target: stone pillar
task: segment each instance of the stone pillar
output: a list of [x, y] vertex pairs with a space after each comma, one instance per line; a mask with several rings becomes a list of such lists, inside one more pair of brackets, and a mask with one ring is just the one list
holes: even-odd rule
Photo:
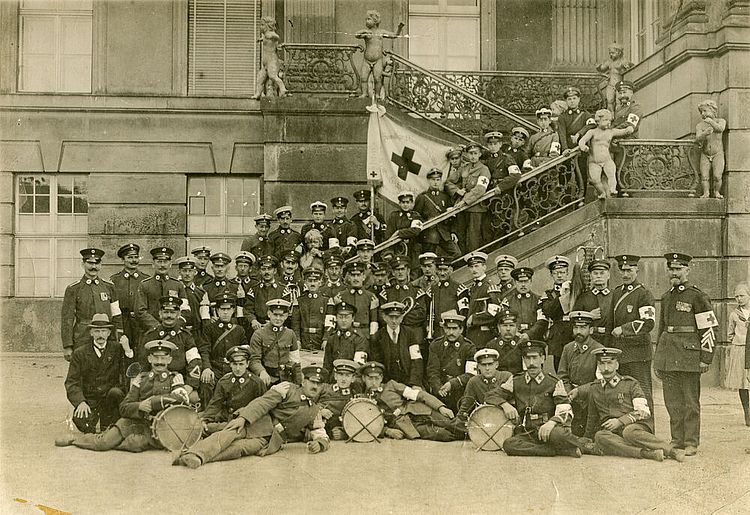
[[14, 205], [15, 195], [13, 173], [0, 170], [0, 297], [10, 297], [14, 295], [14, 273], [15, 269], [13, 237], [14, 215]]

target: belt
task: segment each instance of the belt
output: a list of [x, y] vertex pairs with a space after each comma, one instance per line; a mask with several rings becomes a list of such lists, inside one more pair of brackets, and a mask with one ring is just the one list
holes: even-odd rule
[[606, 334], [606, 327], [594, 327], [593, 329], [595, 333], [602, 334]]
[[689, 326], [667, 326], [666, 332], [669, 333], [692, 333], [696, 332], [696, 331], [695, 327]]
[[311, 328], [306, 328], [304, 331], [311, 334], [315, 334], [320, 332], [322, 331], [318, 328], [310, 327]]

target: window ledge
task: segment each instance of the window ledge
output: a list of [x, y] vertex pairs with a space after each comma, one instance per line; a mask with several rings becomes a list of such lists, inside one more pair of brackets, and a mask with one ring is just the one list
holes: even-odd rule
[[37, 109], [71, 111], [158, 111], [162, 112], [181, 111], [196, 111], [249, 112], [260, 112], [260, 102], [249, 98], [231, 97], [184, 97], [162, 96], [117, 96], [82, 94], [44, 93], [17, 93], [0, 95], [0, 110], [17, 109]]

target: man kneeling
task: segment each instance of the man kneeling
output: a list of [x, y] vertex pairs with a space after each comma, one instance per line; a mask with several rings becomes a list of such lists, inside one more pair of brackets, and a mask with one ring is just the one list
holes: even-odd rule
[[188, 395], [181, 373], [169, 371], [168, 367], [172, 359], [171, 353], [178, 349], [173, 343], [166, 340], [154, 340], [146, 343], [144, 347], [148, 354], [147, 359], [151, 367], [150, 371], [141, 373], [132, 380], [129, 392], [120, 405], [120, 419], [111, 427], [100, 434], [84, 434], [80, 436], [69, 436], [57, 439], [54, 445], [61, 446], [74, 445], [81, 448], [99, 451], [115, 449], [133, 452], [140, 452], [153, 448], [161, 448], [160, 444], [153, 438], [150, 425], [152, 416], [173, 404], [188, 403]]
[[637, 380], [629, 376], [618, 375], [620, 349], [604, 347], [591, 351], [597, 358], [597, 366], [602, 378], [579, 387], [579, 395], [588, 396], [588, 416], [585, 435], [589, 436], [594, 435], [594, 440], [603, 453], [609, 455], [650, 459], [661, 462], [667, 456], [681, 462], [685, 460], [685, 451], [674, 447], [670, 442], [653, 434], [653, 419], [644, 393]]
[[213, 461], [224, 461], [252, 455], [265, 456], [279, 451], [285, 442], [307, 442], [308, 451], [312, 453], [324, 452], [330, 447], [318, 399], [323, 389], [324, 376], [328, 374], [322, 367], [308, 366], [302, 370], [303, 379], [301, 387], [289, 382], [282, 382], [271, 387], [265, 394], [253, 400], [246, 406], [235, 411], [236, 417], [221, 430], [198, 442], [178, 457], [173, 464], [195, 468]]

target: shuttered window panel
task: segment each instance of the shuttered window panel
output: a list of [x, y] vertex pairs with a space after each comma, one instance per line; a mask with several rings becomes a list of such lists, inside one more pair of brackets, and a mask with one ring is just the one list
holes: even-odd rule
[[195, 96], [249, 96], [255, 93], [256, 77], [259, 65], [259, 45], [257, 41], [259, 36], [260, 0], [189, 0], [188, 94]]

